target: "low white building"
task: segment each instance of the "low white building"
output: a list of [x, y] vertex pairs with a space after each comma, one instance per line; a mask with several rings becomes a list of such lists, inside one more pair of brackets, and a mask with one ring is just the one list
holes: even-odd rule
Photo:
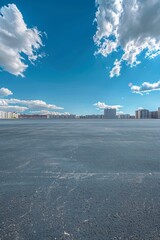
[[14, 112], [6, 112], [0, 111], [0, 119], [18, 119], [19, 114]]
[[130, 114], [120, 114], [118, 115], [117, 115], [119, 119], [130, 119]]

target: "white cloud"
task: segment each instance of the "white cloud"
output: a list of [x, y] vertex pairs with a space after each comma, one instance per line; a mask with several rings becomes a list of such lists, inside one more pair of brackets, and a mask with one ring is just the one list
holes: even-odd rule
[[131, 82], [127, 85], [130, 87], [133, 85]]
[[96, 106], [98, 109], [106, 109], [107, 108], [119, 110], [119, 108], [120, 108], [124, 107], [120, 105], [108, 105], [103, 102], [98, 102], [92, 105]]
[[152, 91], [159, 91], [160, 89], [160, 81], [159, 81], [155, 83], [151, 83], [147, 82], [141, 83], [143, 84], [139, 86], [133, 85], [130, 86], [131, 90], [133, 93], [137, 93], [142, 95], [144, 94], [148, 94]]
[[5, 88], [1, 88], [0, 91], [0, 97], [5, 97], [13, 94], [9, 89]]
[[51, 111], [45, 110], [42, 110], [38, 111], [30, 111], [31, 114], [35, 114], [46, 115], [52, 115], [56, 116], [65, 115], [70, 115], [70, 113], [68, 112], [57, 112], [53, 111], [55, 112]]
[[123, 111], [119, 111], [118, 110], [117, 115], [123, 115], [125, 113]]
[[0, 111], [9, 112], [16, 112], [20, 113], [25, 111], [29, 109], [27, 107], [15, 106], [4, 105], [0, 105]]
[[116, 59], [114, 63], [114, 66], [110, 72], [110, 76], [111, 78], [115, 76], [119, 76], [120, 75], [121, 65], [121, 61], [119, 61]]
[[113, 52], [117, 51], [121, 56], [110, 73], [110, 77], [118, 76], [120, 73], [121, 63], [124, 61], [131, 67], [135, 66], [141, 62], [137, 58], [144, 50], [145, 54], [145, 57], [150, 59], [154, 58], [160, 54], [160, 27], [159, 29], [160, 21], [160, 0], [144, 0], [146, 1], [138, 0], [97, 0], [96, 1], [98, 9], [96, 15], [97, 31], [94, 37], [94, 41], [98, 47], [97, 54], [101, 54], [106, 57]]
[[[4, 99], [0, 99], [0, 111], [5, 111], [18, 112], [22, 112], [26, 111], [28, 112], [32, 112], [44, 114], [44, 113], [46, 114], [50, 113], [51, 114], [57, 114], [52, 110], [63, 110], [63, 108], [52, 104], [48, 104], [45, 102], [41, 100], [26, 100], [14, 99], [10, 99], [2, 98]], [[64, 114], [66, 113], [61, 113]]]
[[0, 8], [0, 66], [3, 70], [7, 71], [12, 74], [17, 75], [24, 76], [24, 72], [28, 66], [25, 62], [24, 55], [28, 58], [30, 62], [33, 62], [41, 55], [36, 52], [42, 45], [41, 34], [36, 27], [32, 28], [28, 28], [24, 21], [21, 13], [18, 9], [15, 4], [7, 4], [9, 5], [4, 7]]
[[0, 99], [0, 106], [8, 106], [8, 102], [7, 104], [6, 99]]
[[3, 101], [7, 104], [16, 104], [28, 107], [30, 109], [41, 109], [56, 110], [62, 110], [63, 108], [52, 104], [48, 104], [44, 101], [40, 100], [28, 100], [12, 99], [3, 99]]

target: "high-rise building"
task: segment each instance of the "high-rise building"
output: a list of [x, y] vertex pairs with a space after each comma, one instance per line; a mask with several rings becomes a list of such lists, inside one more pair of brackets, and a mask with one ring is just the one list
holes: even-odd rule
[[158, 109], [158, 119], [160, 119], [160, 106]]
[[136, 119], [148, 119], [149, 117], [149, 110], [145, 109], [140, 109], [136, 111], [135, 110], [135, 115]]
[[104, 118], [107, 119], [116, 119], [116, 109], [109, 108], [105, 108], [107, 109], [104, 109]]
[[135, 113], [135, 118], [138, 119], [138, 110], [136, 110]]
[[150, 118], [154, 119], [158, 119], [158, 111], [151, 111], [150, 114]]
[[149, 118], [149, 110], [143, 109], [140, 111], [140, 118], [145, 119]]

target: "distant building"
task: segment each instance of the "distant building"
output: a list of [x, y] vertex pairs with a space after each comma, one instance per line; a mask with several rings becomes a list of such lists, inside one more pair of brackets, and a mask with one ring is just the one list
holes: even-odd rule
[[154, 111], [150, 112], [150, 118], [154, 119], [158, 119], [158, 111]]
[[49, 117], [47, 115], [43, 115], [35, 114], [34, 115], [28, 114], [22, 114], [18, 116], [20, 117], [18, 118], [23, 119], [46, 119]]
[[138, 119], [138, 110], [136, 110], [135, 113], [135, 118]]
[[118, 115], [118, 118], [121, 119], [130, 119], [130, 114], [122, 114]]
[[149, 117], [149, 110], [145, 109], [140, 109], [136, 111], [135, 110], [135, 115], [136, 119], [148, 119]]
[[160, 119], [160, 106], [158, 109], [158, 119]]
[[98, 115], [92, 114], [94, 115], [81, 115], [76, 118], [83, 119], [103, 119], [103, 115]]
[[19, 116], [20, 115], [14, 112], [6, 112], [0, 111], [0, 119], [17, 119]]
[[104, 119], [116, 119], [117, 118], [116, 115], [116, 109], [107, 108], [105, 109], [104, 110]]
[[141, 119], [145, 119], [149, 118], [149, 110], [143, 109], [141, 110], [140, 111], [140, 117]]
[[75, 119], [76, 117], [76, 115], [70, 114], [56, 114], [58, 115], [49, 114], [48, 117], [50, 119]]
[[75, 119], [76, 117], [76, 115], [68, 114], [59, 114], [55, 115], [51, 114], [22, 114], [18, 116], [20, 117], [18, 118], [23, 119]]

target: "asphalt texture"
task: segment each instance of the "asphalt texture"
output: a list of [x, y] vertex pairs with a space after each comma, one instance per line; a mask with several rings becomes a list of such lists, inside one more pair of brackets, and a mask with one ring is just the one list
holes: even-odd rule
[[22, 120], [0, 121], [0, 240], [124, 240], [160, 240], [160, 120], [116, 120], [112, 121], [102, 120], [52, 120], [30, 121]]

